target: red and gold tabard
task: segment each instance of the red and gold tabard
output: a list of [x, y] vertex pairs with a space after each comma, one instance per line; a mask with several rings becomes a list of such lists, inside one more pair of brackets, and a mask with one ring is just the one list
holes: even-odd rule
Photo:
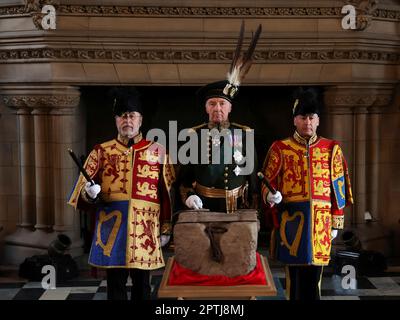
[[[315, 136], [308, 141], [304, 139], [296, 132], [293, 137], [274, 142], [269, 151], [264, 163], [263, 172], [273, 187], [282, 193], [283, 201], [278, 205], [266, 210], [272, 214], [275, 228], [272, 246], [276, 251], [277, 258], [287, 264], [300, 264], [325, 265], [329, 263], [331, 248], [331, 229], [343, 229], [344, 223], [343, 208], [353, 202], [346, 161], [337, 141]], [[264, 201], [269, 190], [263, 185], [262, 192]]]
[[[135, 143], [129, 148], [117, 139], [109, 141], [95, 147], [86, 161], [84, 167], [92, 179], [101, 186], [101, 199], [97, 205], [96, 222], [89, 260], [89, 264], [100, 267], [109, 267], [136, 268], [149, 270], [164, 267], [164, 262], [160, 245], [160, 233], [168, 234], [171, 230], [171, 203], [170, 194], [171, 186], [175, 179], [173, 166], [169, 162], [165, 149], [159, 144], [148, 141], [139, 137], [135, 138]], [[71, 194], [68, 203], [76, 208], [85, 197], [84, 187], [86, 180], [81, 174]]]

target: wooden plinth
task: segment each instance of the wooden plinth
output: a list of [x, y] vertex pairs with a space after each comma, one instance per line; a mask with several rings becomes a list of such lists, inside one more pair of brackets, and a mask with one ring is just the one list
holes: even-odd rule
[[168, 285], [169, 278], [171, 269], [175, 258], [169, 258], [165, 269], [158, 293], [158, 298], [198, 299], [255, 299], [256, 296], [276, 296], [277, 292], [271, 272], [266, 258], [260, 255], [263, 269], [267, 281], [267, 285], [248, 285], [226, 286], [190, 286], [178, 285], [172, 286]]

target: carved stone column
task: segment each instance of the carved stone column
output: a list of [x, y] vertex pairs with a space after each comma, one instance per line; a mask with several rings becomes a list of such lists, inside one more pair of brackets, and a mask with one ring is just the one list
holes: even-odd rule
[[42, 231], [46, 232], [51, 230], [52, 222], [51, 214], [53, 197], [51, 196], [52, 188], [52, 183], [51, 156], [53, 153], [52, 146], [50, 142], [50, 139], [52, 131], [49, 113], [51, 111], [51, 107], [43, 107], [35, 108], [32, 113], [34, 117], [34, 128], [35, 150], [35, 178], [36, 200], [36, 222], [35, 227], [37, 231]]
[[72, 148], [76, 154], [84, 154], [85, 150], [82, 137], [84, 137], [86, 125], [84, 117], [81, 117], [75, 108], [69, 108], [65, 107], [61, 108], [53, 109], [50, 114], [52, 124], [54, 128], [52, 138], [53, 151], [52, 158], [53, 165], [52, 170], [54, 197], [53, 208], [55, 215], [53, 229], [58, 232], [68, 233], [74, 230], [74, 225], [78, 226], [79, 221], [77, 212], [75, 212], [71, 206], [67, 205], [67, 199], [77, 178], [78, 174], [78, 170], [67, 152], [68, 148]]
[[35, 203], [35, 169], [34, 171], [35, 161], [34, 134], [33, 122], [32, 120], [31, 109], [27, 108], [21, 108], [17, 110], [19, 129], [20, 176], [21, 204], [21, 214], [19, 226], [18, 227], [32, 229], [35, 221], [36, 212]]
[[24, 258], [33, 254], [42, 253], [59, 232], [68, 234], [72, 239], [75, 253], [80, 252], [79, 227], [78, 218], [74, 219], [75, 214], [72, 209], [67, 208], [66, 202], [72, 184], [71, 180], [77, 175], [73, 167], [73, 163], [67, 159], [67, 149], [73, 147], [78, 148], [80, 152], [83, 147], [77, 147], [77, 143], [82, 146], [83, 137], [77, 137], [79, 121], [78, 107], [80, 99], [80, 93], [78, 89], [71, 87], [51, 87], [2, 87], [0, 92], [6, 105], [16, 109], [19, 118], [21, 179], [20, 183], [22, 212], [17, 231], [5, 239], [4, 261], [13, 264], [21, 263]]
[[370, 211], [374, 217], [379, 217], [379, 209], [377, 205], [379, 200], [377, 191], [379, 180], [379, 158], [378, 147], [380, 127], [379, 124], [379, 114], [385, 106], [389, 105], [393, 92], [393, 87], [382, 85], [369, 85], [363, 84], [344, 86], [326, 87], [325, 94], [325, 105], [327, 109], [327, 115], [330, 119], [330, 123], [329, 128], [331, 137], [338, 140], [342, 143], [345, 156], [348, 161], [353, 190], [353, 194], [355, 202], [354, 209], [351, 213], [351, 218], [346, 218], [346, 223], [356, 224], [364, 222], [364, 215], [365, 211]]
[[354, 196], [356, 200], [355, 205], [355, 215], [353, 218], [353, 223], [361, 223], [363, 220], [364, 214], [366, 210], [367, 187], [367, 183], [369, 183], [369, 179], [367, 177], [366, 165], [367, 157], [367, 117], [367, 107], [359, 106], [354, 109], [354, 134], [353, 145], [354, 151], [353, 174]]
[[369, 211], [370, 211], [374, 218], [380, 219], [380, 212], [378, 193], [379, 195], [380, 157], [380, 136], [381, 124], [380, 126], [382, 107], [375, 106], [368, 109], [369, 114], [367, 134], [368, 143], [367, 144], [367, 152], [368, 156], [366, 164], [366, 168], [367, 174], [370, 180], [366, 191], [367, 195], [367, 202], [366, 204]]

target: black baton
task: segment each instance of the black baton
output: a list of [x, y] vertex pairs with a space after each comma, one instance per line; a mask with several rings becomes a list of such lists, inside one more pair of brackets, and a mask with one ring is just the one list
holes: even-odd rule
[[270, 182], [268, 180], [264, 175], [263, 173], [259, 172], [258, 171], [257, 175], [259, 178], [259, 179], [263, 181], [267, 187], [271, 192], [271, 193], [275, 195], [277, 192], [277, 190], [271, 186]]
[[80, 172], [84, 176], [87, 181], [91, 183], [91, 185], [94, 185], [94, 183], [92, 179], [91, 179], [79, 160], [71, 149], [68, 149], [68, 151], [70, 155], [78, 167]]

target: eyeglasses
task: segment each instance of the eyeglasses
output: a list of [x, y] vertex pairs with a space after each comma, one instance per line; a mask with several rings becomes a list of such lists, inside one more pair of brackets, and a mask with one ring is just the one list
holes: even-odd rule
[[125, 113], [120, 116], [119, 117], [123, 119], [128, 119], [133, 120], [137, 118], [141, 117], [141, 115], [137, 113]]

